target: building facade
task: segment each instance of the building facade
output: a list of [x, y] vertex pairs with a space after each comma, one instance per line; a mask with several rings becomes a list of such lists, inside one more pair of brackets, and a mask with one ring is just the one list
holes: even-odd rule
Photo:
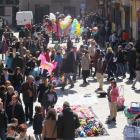
[[16, 24], [16, 13], [19, 9], [19, 0], [0, 0], [0, 17], [6, 19], [8, 19], [10, 26], [12, 24]]
[[[33, 11], [35, 21], [33, 22], [37, 23], [41, 23], [42, 21], [43, 15], [49, 15], [50, 12], [54, 13], [59, 12], [62, 14], [62, 13], [66, 14], [64, 15], [71, 14], [72, 17], [76, 17], [81, 14], [80, 13], [82, 9], [81, 8], [81, 4], [85, 3], [85, 7], [84, 10], [89, 13], [92, 12], [98, 11], [98, 1], [96, 0], [23, 0], [25, 1], [21, 1], [19, 5], [20, 9], [24, 11], [24, 10]], [[84, 12], [83, 10], [82, 12]]]

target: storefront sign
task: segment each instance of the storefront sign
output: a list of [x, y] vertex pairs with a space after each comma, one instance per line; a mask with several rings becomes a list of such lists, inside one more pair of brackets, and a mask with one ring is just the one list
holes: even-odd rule
[[85, 3], [81, 3], [81, 9], [85, 9]]
[[140, 18], [140, 8], [139, 8], [136, 13], [137, 17]]
[[98, 7], [99, 9], [103, 9], [104, 7], [104, 0], [99, 0], [98, 3]]

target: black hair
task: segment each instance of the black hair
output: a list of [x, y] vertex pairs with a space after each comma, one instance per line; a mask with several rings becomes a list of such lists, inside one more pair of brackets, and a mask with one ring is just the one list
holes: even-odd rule
[[16, 126], [15, 125], [11, 123], [12, 124], [9, 124], [6, 126], [11, 128], [12, 131], [13, 129], [15, 131], [16, 130]]
[[49, 84], [48, 89], [49, 87], [49, 91], [52, 87], [54, 90], [55, 85], [54, 87], [54, 84]]
[[113, 78], [115, 77], [110, 77], [109, 80], [110, 81], [116, 80]]
[[57, 55], [60, 55], [62, 53], [58, 52], [57, 51]]
[[115, 80], [112, 80], [112, 83], [116, 84], [115, 85], [116, 87], [117, 83]]

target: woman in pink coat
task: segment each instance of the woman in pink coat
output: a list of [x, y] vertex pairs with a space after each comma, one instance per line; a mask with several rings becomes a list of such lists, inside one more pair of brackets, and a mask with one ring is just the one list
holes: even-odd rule
[[11, 44], [9, 39], [7, 39], [5, 44], [4, 45], [4, 54], [6, 54], [6, 52], [7, 52], [9, 47], [11, 47]]

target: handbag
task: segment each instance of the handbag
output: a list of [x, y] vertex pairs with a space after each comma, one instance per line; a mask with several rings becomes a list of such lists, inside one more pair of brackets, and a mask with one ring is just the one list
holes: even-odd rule
[[51, 138], [46, 138], [45, 136], [44, 140], [51, 140], [53, 138], [56, 128], [57, 125], [55, 123], [55, 127]]

